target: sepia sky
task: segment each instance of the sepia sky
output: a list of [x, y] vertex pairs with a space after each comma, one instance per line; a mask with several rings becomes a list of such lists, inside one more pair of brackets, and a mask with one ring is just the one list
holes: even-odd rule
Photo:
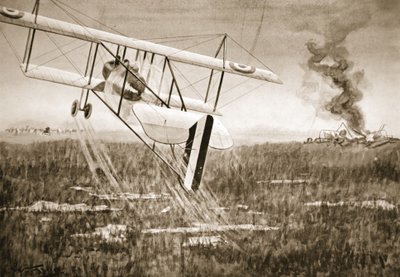
[[[306, 136], [317, 136], [320, 129], [336, 129], [341, 122], [340, 117], [329, 114], [323, 107], [324, 101], [335, 94], [340, 93], [329, 80], [308, 71], [306, 64], [310, 56], [305, 44], [311, 40], [320, 45], [333, 40], [348, 51], [347, 59], [352, 65], [349, 71], [362, 73], [363, 78], [357, 85], [364, 95], [357, 104], [363, 111], [366, 129], [377, 130], [384, 123], [389, 134], [400, 136], [399, 92], [400, 82], [400, 1], [394, 0], [321, 1], [307, 0], [296, 1], [266, 0], [234, 0], [226, 1], [204, 0], [190, 1], [186, 0], [156, 1], [143, 0], [133, 1], [82, 1], [71, 0], [66, 3], [104, 24], [134, 38], [151, 38], [220, 33], [227, 33], [271, 68], [284, 81], [283, 85], [267, 83], [222, 108], [224, 115], [222, 120], [233, 134], [249, 134], [249, 138], [259, 138], [267, 140], [286, 139], [300, 139]], [[19, 63], [4, 37], [0, 33], [0, 106], [1, 114], [0, 129], [7, 128], [18, 122], [31, 121], [43, 122], [48, 126], [60, 127], [71, 120], [69, 113], [71, 102], [80, 96], [80, 89], [25, 78], [19, 68]], [[97, 129], [121, 129], [122, 127], [97, 101], [93, 100], [95, 106], [91, 120]], [[22, 56], [28, 30], [0, 23], [0, 28]], [[49, 0], [41, 0], [40, 14], [62, 20], [73, 22]], [[232, 42], [228, 40], [228, 59], [246, 63], [258, 64]], [[40, 63], [40, 54], [51, 49], [47, 37], [38, 36], [33, 55]], [[254, 83], [245, 83], [233, 91], [227, 92], [226, 103], [260, 84], [258, 80]], [[34, 1], [6, 1], [0, 1], [1, 5], [31, 12]], [[189, 49], [204, 54], [213, 55], [218, 44], [217, 40], [213, 45], [205, 44], [197, 49]], [[84, 22], [91, 27], [110, 31], [107, 27], [76, 14]], [[175, 41], [166, 44], [180, 49], [192, 44], [187, 41]], [[235, 77], [228, 77], [223, 88], [228, 88], [239, 82]], [[315, 91], [306, 91], [305, 84], [314, 84]], [[79, 55], [84, 64], [83, 50]]]

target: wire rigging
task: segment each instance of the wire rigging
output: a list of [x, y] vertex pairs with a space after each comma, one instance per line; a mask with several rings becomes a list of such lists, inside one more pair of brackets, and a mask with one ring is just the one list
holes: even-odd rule
[[[241, 86], [247, 82], [251, 81], [250, 80], [248, 77], [247, 79], [245, 79], [236, 85], [233, 86], [227, 89], [220, 93], [220, 95], [223, 95], [232, 90]], [[209, 100], [213, 100], [217, 97], [215, 96], [214, 96], [209, 99]]]
[[81, 76], [82, 74], [82, 73], [79, 69], [65, 53], [59, 46], [54, 38], [53, 38], [46, 32], [45, 32], [47, 37], [48, 37], [57, 48], [60, 52], [68, 61]]
[[[190, 88], [194, 89], [193, 90], [200, 98], [201, 100], [202, 96], [201, 93], [193, 86], [193, 82], [192, 84], [179, 69], [175, 64], [171, 64], [171, 65], [179, 74], [188, 84], [188, 85], [185, 89], [190, 87]], [[181, 91], [183, 90], [182, 88]]]
[[189, 49], [203, 44], [216, 39], [217, 38], [219, 38], [219, 36], [216, 36], [211, 38], [200, 42], [187, 47], [182, 49], [180, 49], [177, 51], [167, 56], [169, 57], [181, 52]]
[[17, 51], [15, 47], [8, 38], [5, 33], [1, 28], [0, 30], [3, 36], [6, 40], [14, 55], [17, 59], [20, 62], [18, 63], [22, 63], [22, 58], [20, 57], [19, 56]]
[[51, 0], [52, 3], [60, 9], [73, 20], [81, 26], [86, 27], [87, 27], [86, 25], [70, 12], [64, 8], [57, 2], [55, 1], [57, 0]]
[[255, 49], [257, 45], [258, 41], [261, 31], [262, 26], [264, 19], [265, 12], [266, 6], [266, 0], [264, 0], [262, 14], [259, 25], [257, 29], [255, 37], [252, 45], [249, 51], [250, 53], [254, 53]]
[[[128, 35], [120, 31], [107, 25], [96, 19], [92, 17], [87, 14], [83, 13], [82, 12], [59, 0], [51, 0], [56, 2], [65, 6], [79, 14], [90, 19], [95, 22], [121, 35], [126, 36]], [[185, 38], [189, 38], [187, 39], [193, 38], [197, 38], [209, 36], [221, 36], [225, 34], [197, 34], [195, 35], [184, 35], [176, 36], [168, 37], [170, 36], [160, 37], [146, 38], [142, 38], [140, 39], [147, 40], [159, 40], [166, 39]]]
[[[113, 28], [107, 25], [92, 17], [91, 17], [87, 14], [82, 13], [82, 12], [59, 0], [51, 0], [53, 3], [58, 2], [56, 3], [61, 4], [65, 6], [79, 14], [83, 15], [83, 16], [88, 18], [101, 25], [121, 35], [125, 35], [124, 36], [126, 35], [116, 29]], [[85, 24], [84, 26], [86, 26]]]
[[[43, 53], [37, 56], [31, 58], [34, 59], [38, 59], [43, 57], [51, 53], [58, 51], [57, 47], [56, 49], [53, 49]], [[61, 48], [64, 48], [72, 44], [78, 42], [75, 40], [73, 40], [61, 46]], [[82, 46], [86, 44], [86, 43], [85, 41], [82, 45]]]
[[[191, 86], [201, 82], [202, 81], [203, 81], [210, 78], [210, 76], [208, 73], [207, 75], [191, 83], [187, 86], [182, 88], [181, 90], [184, 90]], [[213, 76], [219, 73], [219, 72], [214, 70], [214, 72], [212, 73], [212, 77]]]
[[[58, 55], [60, 56], [57, 56], [51, 59], [41, 63], [34, 67], [30, 69], [32, 69], [39, 68], [37, 67], [42, 66], [51, 62], [64, 56], [62, 55]], [[64, 51], [64, 55], [72, 52], [84, 46], [87, 43], [83, 43], [82, 45], [76, 47], [69, 50], [65, 52]], [[56, 50], [58, 50], [57, 48]]]
[[229, 35], [227, 35], [231, 40], [241, 48], [247, 53], [250, 55], [259, 62], [265, 67], [271, 71], [272, 73], [273, 71], [273, 70], [265, 64], [259, 59], [248, 50], [239, 43]]
[[[246, 19], [247, 13], [247, 7], [246, 9], [245, 7], [244, 12], [243, 18], [241, 26], [240, 39], [240, 43], [244, 42], [243, 41], [243, 32]], [[243, 49], [240, 50], [243, 51]], [[242, 52], [241, 53], [242, 55]]]
[[172, 37], [167, 36], [163, 37], [147, 38], [141, 38], [144, 40], [154, 40], [171, 39], [183, 39], [181, 38], [189, 39], [205, 37], [209, 37], [216, 36], [221, 37], [219, 36], [224, 36], [224, 34], [215, 33], [213, 34], [205, 34], [189, 35], [172, 36]]
[[221, 109], [229, 105], [235, 101], [236, 101], [241, 98], [256, 90], [257, 89], [258, 89], [262, 86], [266, 84], [264, 83], [262, 83], [260, 84], [254, 88], [241, 95], [240, 95], [232, 100], [219, 107]]

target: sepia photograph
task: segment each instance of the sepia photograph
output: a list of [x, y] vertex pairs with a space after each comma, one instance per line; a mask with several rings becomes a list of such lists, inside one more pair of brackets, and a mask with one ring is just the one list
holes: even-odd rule
[[400, 108], [400, 0], [123, 0], [0, 0], [0, 276], [199, 276], [317, 276], [400, 276]]

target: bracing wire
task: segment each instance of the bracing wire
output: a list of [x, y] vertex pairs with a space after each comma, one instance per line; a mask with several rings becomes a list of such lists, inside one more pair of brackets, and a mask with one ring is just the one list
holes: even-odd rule
[[47, 32], [45, 32], [47, 37], [48, 37], [57, 48], [60, 52], [68, 61], [81, 76], [82, 74], [82, 73], [79, 69], [66, 54], [59, 46], [55, 40], [55, 39], [50, 36]]
[[[53, 49], [41, 54], [37, 56], [32, 57], [32, 59], [38, 59], [43, 57], [51, 53], [58, 51], [59, 49], [55, 48], [57, 49]], [[74, 43], [76, 43], [76, 40], [73, 40], [61, 46], [61, 48], [64, 48]], [[86, 43], [85, 41], [82, 45], [82, 46], [86, 44]]]
[[[232, 90], [241, 86], [250, 81], [250, 79], [248, 78], [246, 79], [245, 79], [238, 84], [231, 87], [227, 89], [220, 93], [220, 95], [224, 95], [228, 92]], [[214, 96], [210, 98], [209, 101], [213, 100], [217, 97], [215, 96]]]
[[176, 54], [194, 47], [204, 44], [208, 42], [216, 39], [220, 37], [219, 36], [215, 36], [211, 38], [200, 42], [187, 47], [182, 49], [180, 49], [177, 51], [173, 53], [167, 56], [172, 56]]
[[265, 64], [259, 59], [248, 50], [235, 40], [231, 37], [232, 36], [227, 35], [234, 43], [244, 50], [244, 51], [250, 55], [259, 62], [265, 67], [271, 71], [273, 72], [273, 70]]
[[17, 59], [20, 62], [18, 63], [22, 63], [22, 58], [20, 57], [19, 56], [17, 51], [15, 47], [8, 38], [5, 33], [1, 28], [0, 30], [3, 36], [6, 40], [14, 55]]
[[262, 86], [266, 84], [264, 83], [262, 83], [260, 84], [254, 88], [250, 90], [245, 93], [240, 95], [232, 100], [219, 107], [219, 109], [221, 109], [227, 106], [233, 102], [236, 101], [241, 98], [256, 90], [257, 89], [258, 89]]
[[266, 0], [264, 0], [262, 14], [259, 25], [257, 29], [255, 37], [252, 45], [249, 51], [250, 53], [254, 53], [255, 49], [257, 45], [261, 30], [264, 19], [265, 12], [266, 6]]
[[107, 26], [107, 25], [92, 17], [91, 17], [87, 14], [82, 13], [82, 12], [59, 0], [52, 0], [52, 2], [57, 1], [57, 3], [64, 5], [66, 7], [67, 7], [75, 12], [80, 14], [84, 16], [105, 27], [121, 35], [125, 35], [124, 34], [116, 29], [112, 28], [113, 27]]
[[57, 0], [51, 0], [52, 3], [60, 9], [73, 20], [81, 26], [87, 27], [86, 25], [75, 16], [64, 8], [59, 4], [57, 4], [59, 3], [55, 1]]
[[[247, 10], [249, 9], [245, 8], [244, 11], [243, 19], [242, 22], [241, 26], [240, 39], [240, 43], [244, 42], [243, 41], [243, 32], [245, 24], [247, 14]], [[243, 51], [243, 50], [244, 49], [240, 50]], [[242, 55], [242, 52], [241, 53]]]
[[[200, 98], [201, 100], [202, 96], [201, 93], [192, 85], [194, 84], [190, 82], [179, 69], [178, 67], [173, 64], [170, 65], [175, 68], [173, 69], [176, 70], [179, 74], [189, 85], [186, 87], [185, 88], [191, 87], [193, 90]], [[181, 91], [183, 90], [182, 88]]]
[[[204, 34], [188, 35], [172, 36], [158, 37], [146, 38], [142, 38], [140, 39], [152, 41], [153, 40], [174, 39], [176, 39], [187, 38], [187, 39], [204, 37], [211, 36], [222, 36], [225, 34], [220, 34], [214, 33], [216, 34]], [[77, 13], [81, 14], [82, 16], [86, 17], [99, 24], [121, 35], [127, 36], [127, 35], [114, 28], [113, 28], [90, 16], [82, 12], [59, 0], [53, 0], [60, 4], [64, 5], [64, 6], [69, 8]]]
[[[32, 68], [29, 68], [32, 70], [39, 67], [49, 63], [53, 61], [62, 57], [64, 56], [62, 55], [58, 56], [57, 56], [51, 59], [39, 64]], [[87, 43], [85, 43], [81, 44], [81, 45], [69, 50], [65, 52], [63, 53], [66, 54], [67, 54], [72, 52], [84, 46]]]
[[[210, 77], [209, 73], [208, 75], [197, 80], [189, 84], [189, 85], [182, 88], [181, 89], [182, 91], [188, 88], [189, 87], [201, 82], [202, 81], [203, 81], [209, 78]], [[212, 75], [213, 76], [214, 76], [220, 72], [217, 71], [215, 69]]]
[[213, 34], [203, 34], [189, 35], [171, 36], [160, 37], [152, 38], [140, 38], [144, 40], [150, 40], [148, 41], [155, 40], [172, 39], [189, 39], [207, 37], [211, 37], [216, 36], [221, 37], [219, 36], [224, 36], [224, 34], [215, 33]]
[[[167, 37], [166, 36], [165, 40], [160, 41], [156, 41], [156, 43], [163, 43], [165, 45], [169, 43], [173, 43], [186, 41], [193, 40], [193, 38], [191, 37], [187, 38], [175, 39], [171, 39]], [[145, 39], [140, 39], [143, 40], [151, 41], [153, 40]], [[204, 38], [202, 37], [198, 37], [197, 39]]]

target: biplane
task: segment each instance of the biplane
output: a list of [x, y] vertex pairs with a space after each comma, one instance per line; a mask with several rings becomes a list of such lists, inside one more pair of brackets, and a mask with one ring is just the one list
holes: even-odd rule
[[[117, 34], [91, 28], [81, 24], [74, 24], [38, 15], [40, 0], [36, 0], [32, 13], [0, 6], [0, 22], [11, 24], [29, 29], [24, 55], [20, 67], [26, 77], [52, 82], [82, 89], [80, 100], [72, 102], [71, 115], [75, 117], [80, 110], [88, 120], [92, 113], [92, 104], [88, 102], [89, 95], [94, 95], [122, 122], [162, 161], [176, 174], [182, 187], [188, 190], [197, 190], [200, 184], [206, 159], [208, 148], [225, 149], [232, 147], [233, 141], [227, 130], [218, 119], [221, 114], [217, 107], [225, 73], [240, 75], [249, 78], [281, 84], [277, 75], [267, 68], [260, 68], [226, 60], [226, 35], [222, 38], [215, 56], [207, 56]], [[42, 65], [38, 65], [30, 63], [35, 36], [39, 32], [59, 35], [91, 43], [86, 62], [85, 74], [80, 74]], [[172, 63], [179, 63], [210, 70], [208, 86], [203, 100], [183, 96]], [[155, 147], [155, 143], [170, 145], [172, 150], [174, 145], [182, 145], [183, 153], [180, 159], [186, 169], [180, 171]], [[140, 123], [147, 140], [134, 128], [128, 123], [122, 112], [124, 106], [128, 106], [133, 114]], [[157, 59], [162, 65], [162, 69], [156, 81], [150, 71], [142, 72], [138, 62], [151, 65]], [[95, 76], [94, 71], [97, 64], [99, 49], [105, 50], [112, 58], [102, 64], [101, 76]], [[210, 86], [215, 71], [221, 72], [218, 83], [212, 105], [209, 100]], [[110, 92], [117, 100], [113, 106], [101, 93]], [[163, 79], [168, 72], [170, 81], [166, 86]], [[128, 59], [128, 51], [133, 58]], [[217, 57], [222, 51], [222, 59]], [[115, 52], [110, 45], [117, 49]]]

